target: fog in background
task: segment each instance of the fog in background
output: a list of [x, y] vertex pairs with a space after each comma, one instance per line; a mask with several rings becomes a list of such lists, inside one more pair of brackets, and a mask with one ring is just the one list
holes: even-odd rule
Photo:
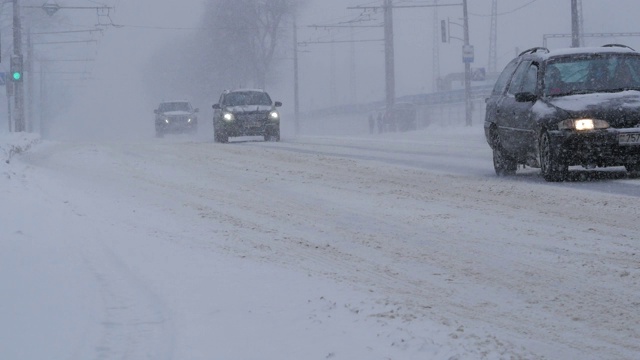
[[[102, 32], [86, 34], [32, 36], [32, 42], [71, 40], [89, 40], [93, 42], [52, 45], [34, 45], [35, 104], [31, 118], [37, 131], [43, 118], [42, 132], [51, 137], [84, 138], [149, 138], [153, 136], [153, 110], [161, 100], [189, 98], [200, 111], [200, 137], [212, 137], [211, 105], [217, 101], [221, 89], [254, 85], [247, 83], [207, 84], [206, 54], [215, 43], [215, 51], [224, 53], [228, 44], [226, 37], [203, 40], [202, 28], [213, 18], [205, 11], [209, 2], [204, 0], [59, 0], [59, 6], [112, 6], [106, 17], [93, 10], [61, 9], [52, 16], [44, 15], [42, 9], [22, 9], [24, 24], [32, 20], [32, 29], [52, 28], [57, 31], [100, 28]], [[369, 26], [382, 24], [382, 12], [346, 9], [358, 5], [379, 6], [383, 1], [329, 0], [305, 0], [297, 10], [298, 42], [309, 44], [299, 47], [300, 105], [302, 113], [335, 105], [384, 100], [384, 46], [383, 41], [323, 44], [313, 42], [383, 39], [383, 27], [364, 27], [353, 29], [329, 26], [352, 24]], [[497, 66], [499, 71], [519, 51], [542, 44], [544, 34], [571, 33], [570, 0], [498, 0]], [[434, 8], [394, 9], [396, 96], [430, 92], [434, 90], [433, 59], [434, 38], [440, 40], [440, 33], [434, 34]], [[640, 11], [635, 0], [582, 0], [585, 33], [635, 32]], [[293, 116], [293, 53], [292, 24], [290, 16], [281, 23], [282, 38], [265, 87], [274, 99], [283, 101], [283, 134], [287, 135]], [[470, 42], [475, 48], [474, 68], [488, 67], [491, 0], [468, 0]], [[461, 57], [462, 42], [452, 38], [450, 43], [439, 43], [441, 77], [464, 69]], [[8, 70], [7, 54], [10, 41], [11, 5], [6, 3], [2, 8], [3, 67]], [[622, 43], [640, 49], [640, 37], [619, 37], [615, 38], [585, 38], [585, 45], [597, 46], [607, 43]], [[462, 24], [462, 7], [438, 7], [438, 19]], [[549, 39], [548, 48], [569, 47], [571, 38]], [[435, 1], [395, 0], [394, 5], [425, 5]], [[451, 24], [451, 36], [463, 38], [462, 27]], [[92, 60], [83, 62], [50, 61], [70, 58]], [[23, 5], [41, 5], [42, 1], [23, 1]], [[6, 124], [6, 101], [0, 107]], [[183, 80], [181, 76], [183, 64], [189, 64]], [[439, 0], [439, 4], [460, 2]], [[41, 99], [38, 89], [45, 89]]]

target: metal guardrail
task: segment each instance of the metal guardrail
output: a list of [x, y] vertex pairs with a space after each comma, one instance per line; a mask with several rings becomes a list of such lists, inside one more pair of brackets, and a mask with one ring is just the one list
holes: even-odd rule
[[[455, 90], [423, 94], [409, 95], [397, 98], [395, 102], [409, 102], [419, 106], [442, 105], [460, 103], [464, 103], [465, 99], [465, 89]], [[363, 104], [348, 104], [311, 111], [307, 113], [309, 118], [321, 117], [339, 114], [345, 115], [350, 114], [360, 114], [374, 111], [378, 111], [386, 106], [384, 101], [379, 101]], [[489, 96], [494, 86], [492, 85], [471, 86], [471, 100], [483, 99]]]

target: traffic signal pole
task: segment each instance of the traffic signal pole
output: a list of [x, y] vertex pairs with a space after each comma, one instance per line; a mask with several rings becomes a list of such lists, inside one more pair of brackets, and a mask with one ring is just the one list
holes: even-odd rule
[[[25, 128], [24, 95], [24, 85], [23, 81], [14, 81], [14, 91], [15, 107], [14, 112], [15, 124], [14, 131], [19, 132], [23, 132], [27, 129]], [[13, 40], [14, 56], [22, 59], [22, 41], [21, 24], [19, 6], [18, 0], [13, 0]], [[9, 80], [13, 82], [13, 79]]]

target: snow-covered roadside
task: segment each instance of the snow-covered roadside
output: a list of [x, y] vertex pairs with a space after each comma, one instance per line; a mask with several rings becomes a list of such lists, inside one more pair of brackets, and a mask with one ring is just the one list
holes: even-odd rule
[[[536, 172], [524, 172], [510, 180], [495, 177], [480, 128], [341, 138], [312, 138], [280, 143], [247, 142], [217, 144], [179, 137], [138, 142], [43, 143], [8, 164], [15, 175], [1, 180], [0, 197], [8, 199], [0, 214], [0, 230], [2, 263], [0, 282], [11, 296], [0, 298], [0, 309], [19, 309], [18, 317], [0, 312], [0, 316], [35, 327], [44, 322], [37, 332], [3, 326], [9, 358], [28, 350], [40, 359], [49, 346], [59, 353], [79, 354], [71, 359], [112, 358], [208, 359], [220, 355], [227, 359], [471, 359], [632, 359], [637, 351], [637, 259], [637, 196], [608, 195], [591, 190], [583, 183], [545, 184]], [[637, 194], [637, 179], [595, 183]], [[54, 319], [45, 309], [53, 308], [66, 315]], [[55, 326], [68, 324], [68, 332], [56, 333]], [[50, 299], [46, 292], [62, 290]]]
[[1, 160], [6, 163], [9, 163], [14, 155], [21, 153], [28, 150], [35, 144], [40, 143], [40, 137], [38, 134], [30, 133], [10, 133], [0, 132], [0, 153], [2, 156]]
[[[155, 187], [164, 188], [163, 182], [145, 183], [134, 177], [156, 173], [166, 176], [168, 182], [181, 181], [188, 185], [177, 168], [175, 174], [165, 172], [170, 159], [163, 160], [161, 165], [134, 158], [133, 164], [144, 169], [118, 181], [120, 175], [132, 170], [108, 146], [45, 143], [3, 165], [4, 176], [0, 180], [0, 287], [0, 358], [15, 359], [202, 359], [274, 359], [289, 358], [322, 359], [466, 359], [471, 358], [500, 359], [504, 353], [521, 353], [507, 350], [496, 340], [468, 335], [455, 325], [434, 323], [427, 319], [410, 321], [398, 313], [402, 305], [373, 301], [368, 292], [356, 291], [351, 285], [257, 259], [214, 249], [225, 242], [224, 237], [239, 230], [232, 224], [220, 223], [203, 209], [197, 211], [169, 193], [166, 198]], [[35, 139], [19, 136], [6, 142], [17, 148], [26, 149]], [[60, 168], [66, 164], [78, 164], [70, 169]], [[32, 158], [29, 162], [20, 161], [23, 156]], [[90, 173], [73, 173], [86, 168]]]

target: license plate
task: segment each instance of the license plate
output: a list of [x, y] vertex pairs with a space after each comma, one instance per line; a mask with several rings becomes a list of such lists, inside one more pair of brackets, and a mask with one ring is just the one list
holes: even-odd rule
[[619, 145], [640, 145], [640, 133], [621, 133], [623, 134], [619, 134]]

